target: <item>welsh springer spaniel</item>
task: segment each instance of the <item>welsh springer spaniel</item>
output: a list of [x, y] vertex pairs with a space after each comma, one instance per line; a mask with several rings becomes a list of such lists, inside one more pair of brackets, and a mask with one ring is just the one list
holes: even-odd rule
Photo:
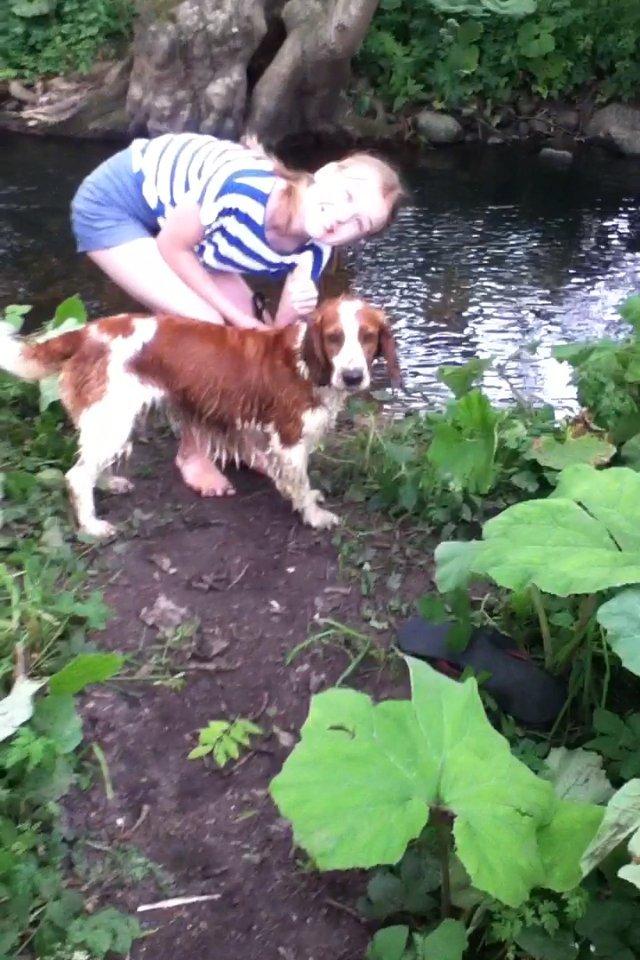
[[[41, 341], [17, 337], [3, 325], [0, 331], [0, 368], [26, 380], [38, 380], [59, 372], [62, 402], [79, 431], [79, 457], [66, 477], [80, 531], [96, 537], [112, 536], [115, 528], [95, 515], [94, 488], [99, 476], [127, 450], [137, 415], [154, 403], [165, 402], [180, 419], [211, 437], [211, 449], [225, 460], [229, 453], [250, 463], [258, 456], [265, 471], [310, 527], [327, 528], [339, 523], [339, 517], [318, 505], [322, 494], [310, 486], [307, 469], [308, 457], [334, 422], [348, 395], [369, 387], [371, 362], [380, 355], [386, 360], [392, 385], [400, 385], [401, 377], [393, 338], [383, 312], [352, 296], [324, 301], [310, 324], [300, 323], [282, 329], [244, 330], [176, 317], [123, 314], [94, 321], [83, 328]], [[128, 492], [133, 486], [124, 477], [106, 477], [111, 492]]]

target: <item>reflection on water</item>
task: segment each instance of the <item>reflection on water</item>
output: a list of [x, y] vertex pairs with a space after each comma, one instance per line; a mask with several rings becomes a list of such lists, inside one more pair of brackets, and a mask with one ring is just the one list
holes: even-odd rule
[[[397, 322], [409, 387], [430, 398], [448, 393], [434, 381], [438, 364], [494, 355], [502, 362], [518, 387], [529, 396], [557, 402], [571, 397], [564, 367], [549, 358], [549, 348], [553, 343], [621, 332], [616, 309], [621, 300], [640, 289], [640, 164], [585, 150], [569, 170], [552, 168], [521, 148], [470, 148], [428, 153], [419, 167], [406, 171], [412, 191], [412, 205], [403, 211], [392, 232], [354, 251], [351, 258], [356, 290], [384, 303]], [[489, 372], [484, 383], [496, 398], [508, 395], [508, 387]], [[534, 342], [541, 344], [535, 357], [525, 348]], [[415, 396], [410, 402], [423, 404], [423, 396]]]
[[[435, 402], [447, 393], [434, 378], [438, 364], [494, 355], [506, 363], [510, 378], [529, 396], [558, 402], [571, 398], [562, 367], [548, 358], [551, 343], [620, 332], [615, 307], [629, 294], [640, 290], [640, 164], [585, 150], [568, 170], [546, 166], [533, 154], [522, 148], [468, 146], [429, 152], [405, 171], [412, 192], [411, 205], [404, 209], [392, 231], [349, 252], [346, 271], [353, 289], [388, 308], [397, 329], [411, 405]], [[57, 302], [75, 291], [83, 295], [93, 315], [126, 307], [128, 299], [74, 252], [68, 222], [68, 203], [77, 183], [115, 146], [0, 135], [0, 302], [32, 302], [37, 320], [47, 317]], [[490, 372], [485, 384], [496, 399], [506, 396], [509, 388]], [[535, 340], [541, 345], [535, 358], [524, 348]]]

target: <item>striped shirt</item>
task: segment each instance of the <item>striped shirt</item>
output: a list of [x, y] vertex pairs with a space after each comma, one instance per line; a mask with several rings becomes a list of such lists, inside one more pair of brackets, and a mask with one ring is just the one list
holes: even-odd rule
[[282, 275], [301, 265], [316, 283], [330, 257], [331, 247], [310, 241], [288, 254], [276, 252], [269, 246], [265, 234], [266, 204], [277, 179], [270, 159], [232, 142], [206, 135], [188, 134], [164, 134], [156, 138], [134, 140], [131, 147], [133, 169], [145, 200], [161, 227], [168, 210], [185, 201], [195, 202], [199, 207], [205, 237], [194, 250], [202, 263], [211, 269], [235, 273]]

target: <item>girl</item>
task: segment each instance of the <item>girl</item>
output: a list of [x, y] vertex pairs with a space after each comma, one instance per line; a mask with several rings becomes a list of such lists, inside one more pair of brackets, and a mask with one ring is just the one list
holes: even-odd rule
[[[310, 315], [317, 302], [317, 283], [333, 248], [379, 232], [391, 223], [404, 194], [397, 173], [387, 163], [367, 153], [354, 153], [341, 161], [326, 164], [313, 175], [292, 172], [261, 151], [205, 135], [184, 133], [137, 140], [99, 166], [81, 184], [72, 202], [72, 225], [79, 252], [84, 252], [119, 286], [148, 308], [214, 323], [227, 323], [244, 329], [264, 326], [255, 317], [255, 299], [242, 274], [287, 275], [273, 323], [281, 327]], [[235, 490], [208, 458], [204, 442], [193, 429], [185, 426], [176, 462], [186, 484], [205, 496], [231, 494]]]

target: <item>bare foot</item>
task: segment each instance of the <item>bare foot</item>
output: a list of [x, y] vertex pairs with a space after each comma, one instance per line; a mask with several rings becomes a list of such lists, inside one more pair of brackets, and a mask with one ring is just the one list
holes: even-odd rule
[[186, 485], [204, 497], [212, 497], [229, 496], [235, 494], [235, 488], [228, 480], [208, 458], [200, 454], [193, 454], [185, 458], [176, 457], [176, 464]]

